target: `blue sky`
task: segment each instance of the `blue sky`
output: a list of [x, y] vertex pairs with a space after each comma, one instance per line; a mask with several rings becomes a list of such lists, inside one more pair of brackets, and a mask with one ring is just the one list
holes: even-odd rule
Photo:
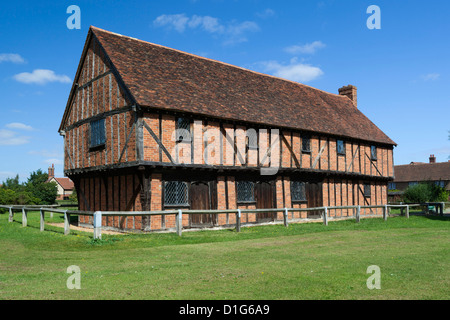
[[[395, 164], [405, 164], [414, 161], [428, 161], [429, 154], [434, 154], [439, 162], [449, 161], [450, 143], [448, 137], [450, 114], [450, 20], [450, 1], [353, 0], [289, 1], [226, 1], [188, 0], [179, 1], [2, 1], [0, 5], [0, 173], [0, 182], [18, 173], [22, 181], [33, 171], [40, 168], [46, 170], [51, 163], [55, 164], [57, 176], [63, 176], [63, 141], [57, 132], [90, 25], [264, 73], [287, 78], [333, 93], [346, 84], [358, 86], [358, 108], [399, 145], [394, 150]], [[377, 5], [381, 10], [381, 29], [370, 30], [365, 22], [371, 15], [366, 12], [369, 5]], [[81, 12], [81, 29], [68, 29], [66, 22], [71, 15], [65, 12], [70, 5], [78, 5]]]

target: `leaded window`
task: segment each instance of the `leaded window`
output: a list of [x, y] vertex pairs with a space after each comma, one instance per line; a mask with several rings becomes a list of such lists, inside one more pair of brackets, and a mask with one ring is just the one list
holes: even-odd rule
[[342, 140], [337, 140], [337, 153], [340, 155], [345, 155], [345, 148], [344, 141]]
[[248, 181], [237, 181], [236, 187], [237, 191], [237, 201], [240, 202], [253, 202], [255, 201], [254, 192], [254, 182]]
[[305, 183], [301, 181], [291, 181], [291, 200], [294, 201], [306, 201], [306, 196]]
[[371, 146], [371, 159], [373, 160], [377, 160], [377, 150], [376, 146]]
[[186, 118], [177, 118], [176, 125], [177, 133], [176, 142], [191, 142], [190, 131], [190, 119]]
[[248, 148], [251, 149], [256, 149], [258, 148], [257, 137], [257, 133], [255, 129], [248, 129], [246, 135], [247, 133], [247, 140]]
[[183, 206], [188, 205], [188, 186], [186, 182], [178, 181], [166, 181], [164, 187], [164, 204], [174, 206]]
[[367, 197], [371, 197], [371, 185], [369, 184], [365, 184], [364, 187], [364, 196]]
[[106, 141], [105, 128], [105, 119], [98, 119], [100, 120], [95, 120], [90, 122], [90, 147], [93, 148], [97, 147], [102, 146], [104, 145]]
[[310, 146], [310, 137], [308, 136], [304, 136], [302, 139], [302, 152], [309, 152], [311, 151]]

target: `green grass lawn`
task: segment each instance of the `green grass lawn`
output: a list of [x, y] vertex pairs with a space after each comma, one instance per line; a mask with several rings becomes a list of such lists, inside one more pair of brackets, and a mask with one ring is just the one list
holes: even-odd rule
[[[329, 222], [328, 226], [318, 223], [275, 225], [242, 228], [241, 234], [233, 230], [185, 232], [181, 238], [172, 233], [156, 234], [102, 235], [103, 241], [93, 241], [91, 233], [72, 231], [70, 235], [64, 237], [62, 228], [46, 226], [46, 231], [40, 233], [38, 212], [30, 212], [28, 217], [29, 227], [22, 228], [20, 213], [16, 214], [14, 223], [8, 223], [8, 214], [0, 214], [0, 299], [202, 299], [256, 299], [264, 300], [287, 299], [443, 299], [450, 298], [450, 222], [449, 218], [417, 216], [389, 218], [386, 222], [378, 218], [361, 219], [359, 225], [352, 220]], [[367, 269], [371, 265], [379, 265], [381, 272], [381, 289], [369, 290], [366, 285]], [[65, 285], [70, 275], [66, 271], [70, 265], [80, 266], [81, 274], [81, 290], [69, 290]], [[51, 222], [63, 222], [57, 213]]]

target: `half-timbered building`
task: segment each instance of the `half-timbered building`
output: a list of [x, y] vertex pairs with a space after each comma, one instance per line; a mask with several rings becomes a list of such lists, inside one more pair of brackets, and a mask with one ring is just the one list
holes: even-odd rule
[[[396, 144], [358, 109], [356, 87], [349, 85], [339, 89], [339, 94], [328, 93], [299, 83], [282, 79], [92, 27], [88, 34], [59, 130], [64, 139], [65, 173], [75, 184], [81, 210], [96, 211], [144, 211], [174, 209], [299, 208], [326, 206], [387, 204], [387, 183], [393, 179], [393, 149]], [[175, 226], [175, 216], [154, 216], [150, 217], [104, 218], [103, 224], [112, 228], [147, 231], [169, 229]], [[183, 227], [232, 226], [235, 222], [235, 215], [222, 214], [183, 215]], [[243, 214], [242, 223], [261, 223], [281, 219], [281, 214], [263, 213]], [[306, 218], [308, 213], [292, 213], [292, 218]], [[80, 224], [89, 224], [89, 217], [80, 217]], [[337, 211], [337, 216], [346, 216], [349, 210]]]

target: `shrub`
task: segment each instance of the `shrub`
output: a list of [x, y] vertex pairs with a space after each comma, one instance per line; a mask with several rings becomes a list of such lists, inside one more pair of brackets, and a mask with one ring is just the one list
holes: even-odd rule
[[448, 200], [449, 194], [444, 188], [438, 186], [431, 182], [421, 183], [407, 188], [404, 193], [404, 198], [405, 202], [413, 203], [436, 202], [444, 202]]

